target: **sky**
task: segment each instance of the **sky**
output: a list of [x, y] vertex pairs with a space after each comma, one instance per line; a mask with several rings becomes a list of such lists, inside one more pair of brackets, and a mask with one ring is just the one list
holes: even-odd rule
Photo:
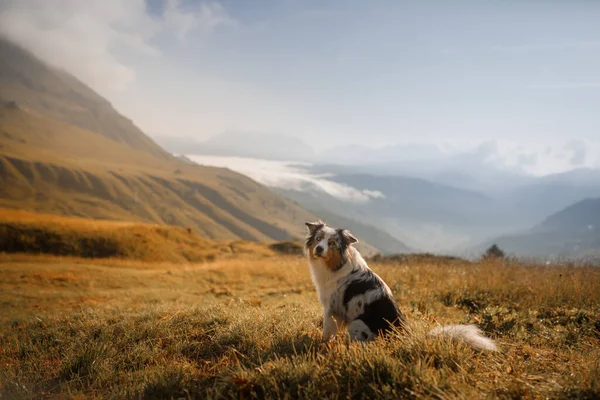
[[384, 146], [396, 143], [429, 143], [476, 148], [492, 141], [504, 163], [514, 162], [533, 173], [542, 174], [580, 166], [600, 167], [600, 7], [599, 1], [524, 1], [278, 0], [117, 0], [91, 1], [69, 0], [0, 0], [0, 31], [49, 62], [68, 70], [112, 102], [114, 106], [152, 136], [187, 136], [202, 140], [228, 130], [271, 133], [300, 137], [318, 151], [346, 144]]

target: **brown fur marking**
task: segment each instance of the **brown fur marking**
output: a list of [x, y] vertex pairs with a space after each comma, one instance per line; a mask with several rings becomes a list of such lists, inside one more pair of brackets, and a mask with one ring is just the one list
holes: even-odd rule
[[332, 270], [339, 268], [342, 263], [343, 258], [340, 250], [340, 246], [331, 244], [332, 240], [328, 246], [327, 257], [325, 261], [327, 267]]

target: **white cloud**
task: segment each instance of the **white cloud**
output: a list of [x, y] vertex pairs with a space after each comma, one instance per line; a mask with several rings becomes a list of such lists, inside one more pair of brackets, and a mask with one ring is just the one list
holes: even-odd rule
[[600, 81], [596, 82], [582, 82], [560, 83], [531, 84], [531, 85], [525, 86], [530, 89], [577, 89], [596, 88], [600, 89]]
[[600, 167], [600, 142], [595, 142], [583, 140], [572, 140], [565, 143], [554, 143], [543, 145], [539, 142], [527, 143], [519, 143], [501, 140], [495, 140], [497, 147], [491, 156], [485, 160], [497, 166], [513, 168], [532, 175], [541, 176], [554, 173], [558, 173], [581, 167], [596, 168]]
[[182, 40], [194, 29], [206, 34], [221, 24], [232, 24], [233, 20], [227, 14], [226, 10], [217, 3], [203, 3], [193, 9], [183, 10], [179, 0], [167, 0], [163, 16], [152, 17], [147, 9], [145, 0], [107, 0], [99, 1], [77, 0], [8, 0], [0, 3], [0, 33], [20, 44], [51, 64], [64, 68], [100, 92], [125, 89], [135, 78], [135, 69], [121, 60], [119, 56], [123, 51], [144, 56], [159, 56], [162, 52], [150, 42], [160, 34], [171, 34]]
[[581, 41], [568, 41], [542, 42], [503, 44], [493, 44], [473, 46], [464, 46], [444, 47], [437, 50], [442, 54], [452, 54], [462, 52], [480, 52], [517, 53], [529, 53], [547, 51], [564, 51], [569, 50], [592, 51], [597, 50], [600, 46], [600, 41], [592, 40], [583, 40]]
[[311, 165], [307, 163], [290, 162], [236, 157], [194, 155], [185, 155], [190, 159], [199, 164], [218, 167], [225, 167], [245, 175], [266, 186], [305, 192], [317, 191], [326, 193], [335, 198], [352, 203], [365, 203], [375, 198], [385, 198], [384, 194], [378, 191], [362, 190], [327, 179], [331, 174], [311, 174], [301, 167]]
[[191, 30], [198, 29], [206, 34], [220, 25], [226, 25], [235, 26], [236, 22], [229, 16], [224, 8], [218, 3], [203, 3], [193, 12], [184, 12], [181, 8], [178, 0], [167, 0], [163, 17], [166, 27], [173, 31], [178, 40], [183, 40]]

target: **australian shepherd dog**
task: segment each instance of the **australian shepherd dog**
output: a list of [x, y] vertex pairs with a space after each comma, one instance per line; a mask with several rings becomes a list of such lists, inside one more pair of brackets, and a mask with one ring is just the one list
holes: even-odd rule
[[[353, 245], [359, 241], [348, 230], [329, 227], [321, 221], [306, 223], [308, 231], [305, 247], [313, 281], [324, 312], [323, 331], [323, 339], [328, 340], [334, 336], [340, 328], [346, 327], [351, 339], [358, 341], [370, 341], [395, 329], [409, 334], [411, 330], [405, 317], [400, 310], [388, 285], [375, 273], [371, 270], [359, 252]], [[490, 339], [482, 335], [481, 331], [474, 325], [451, 325], [434, 328], [429, 334], [436, 336], [444, 336], [463, 341], [475, 350], [497, 350], [495, 343]]]

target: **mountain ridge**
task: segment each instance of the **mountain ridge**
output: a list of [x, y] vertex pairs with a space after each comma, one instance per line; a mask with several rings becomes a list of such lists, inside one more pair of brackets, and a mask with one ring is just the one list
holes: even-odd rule
[[245, 176], [226, 169], [192, 165], [169, 154], [113, 108], [110, 103], [72, 76], [46, 64], [18, 46], [0, 38], [0, 146], [0, 206], [73, 216], [188, 226], [212, 239], [241, 239], [259, 241], [295, 239], [304, 235], [304, 221], [316, 218], [304, 209]]
[[124, 144], [134, 149], [143, 150], [161, 158], [168, 159], [172, 156], [147, 136], [128, 119], [115, 110], [111, 103], [95, 92], [75, 77], [63, 70], [52, 66], [44, 62], [27, 50], [0, 36], [0, 53], [3, 57], [0, 61], [0, 103], [14, 102], [18, 106], [28, 108], [51, 119], [67, 123], [89, 131], [97, 133]]
[[503, 235], [486, 241], [472, 249], [477, 252], [481, 252], [492, 244], [496, 244], [507, 253], [522, 256], [543, 257], [547, 258], [558, 257], [600, 257], [600, 197], [585, 199], [575, 203], [549, 216], [539, 223], [528, 229], [510, 234]]

